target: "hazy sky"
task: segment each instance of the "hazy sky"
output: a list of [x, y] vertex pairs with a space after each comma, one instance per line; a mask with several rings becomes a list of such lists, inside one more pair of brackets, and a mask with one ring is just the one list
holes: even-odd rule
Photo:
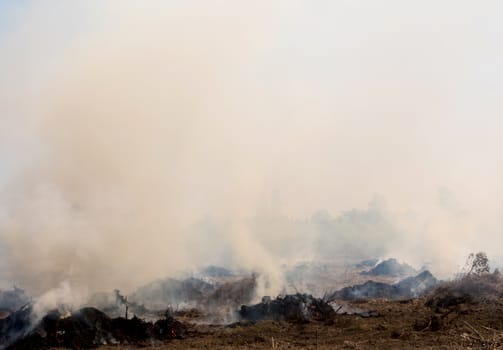
[[[305, 219], [321, 208], [335, 216], [354, 207], [364, 210], [377, 192], [386, 200], [386, 211], [411, 245], [404, 250], [413, 252], [420, 241], [422, 260], [434, 260], [440, 255], [452, 255], [449, 266], [455, 266], [469, 250], [485, 250], [498, 262], [503, 212], [503, 137], [502, 99], [503, 25], [501, 21], [503, 6], [500, 1], [305, 1], [287, 0], [257, 1], [0, 1], [0, 187], [4, 193], [1, 204], [3, 239], [12, 271], [24, 271], [27, 282], [32, 274], [12, 252], [36, 238], [44, 245], [39, 259], [51, 261], [54, 247], [69, 247], [77, 240], [84, 255], [74, 267], [79, 270], [119, 237], [126, 247], [137, 241], [137, 231], [144, 231], [150, 242], [137, 249], [159, 249], [159, 241], [191, 247], [201, 236], [181, 233], [192, 223], [208, 215], [228, 222], [233, 232], [237, 221], [257, 215], [273, 196], [283, 215], [293, 219]], [[253, 232], [226, 236], [238, 256], [258, 247]], [[173, 260], [186, 264], [183, 248]], [[67, 271], [53, 278], [54, 282], [73, 275]], [[57, 253], [57, 262], [70, 258]], [[250, 246], [238, 248], [240, 238]], [[163, 272], [154, 268], [148, 278]], [[83, 242], [82, 233], [94, 239]], [[49, 261], [43, 271], [53, 269]]]

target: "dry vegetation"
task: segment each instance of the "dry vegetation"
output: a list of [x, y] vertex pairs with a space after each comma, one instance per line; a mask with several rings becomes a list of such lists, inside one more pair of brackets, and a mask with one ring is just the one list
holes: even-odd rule
[[[203, 324], [204, 314], [197, 312], [182, 313], [176, 317], [185, 325], [182, 339], [160, 340], [148, 340], [142, 343], [101, 346], [100, 350], [136, 349], [140, 348], [167, 349], [366, 349], [503, 349], [503, 279], [498, 271], [490, 273], [483, 268], [478, 270], [469, 269], [463, 277], [449, 282], [442, 283], [427, 295], [416, 298], [399, 300], [377, 299], [362, 299], [347, 301], [337, 300], [337, 305], [345, 305], [345, 310], [358, 310], [367, 312], [356, 312], [351, 314], [331, 313], [330, 317], [285, 320], [278, 318], [256, 321], [242, 321], [225, 325]], [[272, 306], [276, 301], [268, 302]]]
[[[323, 323], [315, 322], [296, 324], [286, 322], [264, 321], [251, 324], [237, 324], [225, 326], [192, 325], [185, 339], [175, 340], [168, 344], [151, 344], [151, 348], [166, 349], [345, 349], [461, 349], [467, 348], [478, 349], [496, 349], [503, 348], [503, 300], [484, 301], [475, 303], [462, 303], [448, 309], [433, 309], [427, 305], [427, 298], [399, 301], [371, 300], [358, 302], [357, 307], [376, 311], [380, 316], [365, 318], [348, 315], [338, 315], [333, 322]], [[120, 347], [102, 347], [101, 350], [133, 349], [133, 347], [122, 346]]]
[[[394, 301], [376, 299], [353, 301], [350, 305], [356, 308], [374, 311], [379, 316], [366, 318], [353, 315], [337, 315], [332, 321], [324, 322], [293, 323], [272, 321], [263, 321], [255, 323], [239, 323], [225, 326], [191, 325], [185, 339], [176, 340], [166, 345], [151, 346], [161, 349], [357, 349], [496, 349], [503, 348], [503, 306], [502, 281], [499, 272], [489, 274], [470, 274], [461, 279], [441, 285], [427, 297], [406, 300]], [[118, 348], [104, 347], [101, 350]]]

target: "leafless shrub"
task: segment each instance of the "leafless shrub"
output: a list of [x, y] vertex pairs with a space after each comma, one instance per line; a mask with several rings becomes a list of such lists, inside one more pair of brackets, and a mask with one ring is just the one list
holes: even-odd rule
[[434, 308], [448, 308], [465, 303], [474, 303], [486, 300], [492, 300], [503, 296], [503, 280], [498, 270], [492, 273], [475, 273], [467, 274], [463, 277], [449, 282], [445, 282], [435, 289], [427, 301], [427, 305]]
[[485, 274], [489, 274], [490, 270], [489, 260], [485, 252], [480, 252], [476, 253], [472, 253], [468, 255], [465, 265], [462, 272], [462, 277], [469, 275], [475, 275], [479, 276]]

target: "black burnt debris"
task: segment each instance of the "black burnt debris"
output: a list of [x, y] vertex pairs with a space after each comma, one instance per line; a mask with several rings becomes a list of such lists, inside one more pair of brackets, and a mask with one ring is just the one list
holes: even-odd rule
[[25, 329], [25, 325], [29, 324], [31, 312], [31, 300], [23, 289], [18, 288], [14, 286], [11, 290], [0, 290], [0, 350], [4, 344], [8, 344], [14, 339], [22, 335]]
[[297, 322], [320, 321], [327, 321], [332, 320], [335, 316], [335, 311], [324, 299], [319, 299], [307, 294], [299, 294], [279, 296], [275, 299], [268, 297], [264, 297], [261, 303], [250, 306], [242, 305], [238, 315], [244, 320], [255, 321], [270, 319], [275, 320]]
[[433, 290], [433, 289], [438, 283], [437, 279], [428, 271], [423, 271], [423, 272], [413, 277], [406, 278], [395, 284], [389, 284], [381, 282], [372, 281], [368, 281], [363, 284], [347, 287], [333, 293], [329, 298], [330, 299], [350, 300], [365, 299], [371, 299], [378, 298], [394, 300], [399, 299], [405, 299], [417, 297], [424, 295]]
[[[176, 338], [184, 337], [186, 327], [168, 314], [163, 318], [153, 322], [143, 320], [135, 316], [129, 320], [123, 317], [111, 318], [99, 310], [91, 307], [86, 307], [68, 315], [64, 315], [57, 311], [49, 312], [40, 322], [21, 338], [8, 347], [8, 349], [41, 349], [55, 347], [60, 347], [74, 349], [94, 348], [106, 344], [133, 344], [138, 345], [147, 344], [153, 341], [166, 341]], [[29, 325], [29, 317], [25, 317], [20, 325], [22, 329]]]
[[24, 336], [31, 323], [32, 313], [32, 308], [30, 304], [28, 304], [15, 311], [6, 313], [0, 319], [0, 349], [4, 348], [20, 337]]
[[[417, 332], [436, 331], [450, 327], [476, 303], [478, 307], [495, 303], [503, 297], [503, 280], [499, 272], [471, 272], [449, 282], [440, 282], [427, 270], [414, 276], [398, 278], [387, 278], [393, 275], [400, 275], [411, 271], [391, 258], [373, 267], [374, 273], [385, 277], [324, 294], [321, 299], [309, 294], [283, 294], [275, 298], [263, 297], [260, 303], [252, 305], [249, 301], [256, 297], [257, 275], [233, 275], [226, 270], [212, 267], [208, 274], [219, 276], [215, 279], [203, 277], [191, 277], [183, 280], [165, 279], [144, 287], [128, 297], [116, 290], [112, 293], [98, 294], [84, 305], [90, 306], [71, 312], [53, 310], [44, 315], [33, 312], [41, 307], [18, 288], [0, 293], [0, 350], [11, 349], [46, 349], [55, 348], [88, 349], [108, 345], [124, 347], [160, 346], [174, 339], [197, 337], [199, 333], [193, 330], [200, 325], [248, 326], [261, 322], [275, 324], [289, 323], [295, 327], [310, 327], [309, 322], [318, 322], [339, 327], [357, 318], [387, 317], [387, 312], [394, 312], [406, 305], [424, 310], [410, 320], [409, 329]], [[304, 264], [302, 269], [308, 274], [327, 269], [324, 265], [320, 270]], [[400, 338], [407, 334], [402, 331], [390, 329], [392, 337]], [[376, 261], [367, 261], [354, 272], [361, 282], [360, 272], [363, 265], [371, 265]], [[380, 330], [386, 330], [387, 325], [378, 325]], [[399, 281], [395, 283], [384, 283], [379, 281]], [[63, 310], [68, 306], [60, 305]]]

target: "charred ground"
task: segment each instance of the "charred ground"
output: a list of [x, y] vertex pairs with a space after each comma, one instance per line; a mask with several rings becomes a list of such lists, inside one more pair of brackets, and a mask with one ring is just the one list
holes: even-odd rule
[[[128, 319], [122, 316], [112, 317], [95, 308], [88, 307], [65, 314], [53, 310], [27, 329], [25, 325], [33, 321], [29, 304], [22, 305], [27, 296], [18, 288], [5, 296], [18, 310], [5, 311], [0, 323], [3, 344], [10, 343], [9, 349], [87, 348], [112, 349], [152, 347], [162, 349], [391, 349], [399, 348], [452, 349], [466, 348], [479, 349], [503, 349], [503, 279], [497, 270], [491, 274], [486, 271], [470, 272], [452, 281], [442, 282], [426, 271], [397, 280], [387, 276], [388, 280], [369, 281], [342, 288], [319, 297], [301, 293], [285, 294], [274, 298], [264, 297], [261, 302], [253, 303], [250, 299], [256, 283], [255, 277], [237, 278], [226, 274], [221, 283], [202, 283], [193, 279], [181, 281], [166, 280], [161, 284], [176, 295], [179, 302], [185, 294], [175, 294], [187, 288], [191, 292], [186, 294], [192, 303], [183, 308], [153, 311], [141, 304], [136, 304], [138, 311], [146, 311], [145, 315], [132, 316]], [[217, 316], [218, 309], [230, 314], [227, 319]], [[124, 306], [118, 303], [112, 313], [122, 311]], [[361, 266], [366, 272], [376, 267]], [[380, 266], [396, 266], [393, 261]], [[358, 272], [359, 277], [369, 274]]]

